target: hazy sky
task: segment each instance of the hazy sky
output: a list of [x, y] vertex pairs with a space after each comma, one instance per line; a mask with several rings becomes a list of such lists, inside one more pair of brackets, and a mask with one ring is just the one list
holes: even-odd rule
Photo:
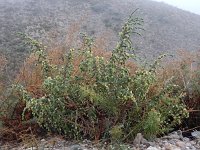
[[182, 9], [195, 13], [200, 15], [200, 0], [154, 0], [157, 1], [162, 1], [175, 6]]

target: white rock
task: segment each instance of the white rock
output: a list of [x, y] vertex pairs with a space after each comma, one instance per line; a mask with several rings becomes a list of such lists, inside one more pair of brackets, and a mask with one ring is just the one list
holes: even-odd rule
[[180, 147], [181, 148], [186, 148], [186, 144], [184, 142], [180, 141], [178, 141], [177, 143], [176, 141], [176, 146]]
[[186, 147], [191, 147], [193, 145], [189, 142], [187, 142], [186, 145]]
[[31, 147], [29, 148], [25, 149], [27, 150], [37, 150], [37, 148], [35, 147]]
[[198, 139], [200, 139], [200, 131], [195, 131], [190, 134]]
[[45, 142], [46, 140], [45, 139], [41, 139], [41, 142]]
[[79, 145], [74, 145], [70, 147], [70, 150], [83, 150], [83, 148]]
[[[154, 142], [148, 142], [149, 146], [153, 146], [157, 144]], [[145, 143], [145, 145], [146, 145], [146, 144]]]
[[194, 141], [190, 141], [190, 144], [194, 145], [198, 144]]
[[165, 150], [181, 150], [181, 148], [180, 148], [168, 143], [169, 144], [165, 144], [164, 148], [165, 146]]
[[183, 139], [184, 142], [189, 142], [191, 140], [189, 138], [185, 137]]
[[149, 147], [145, 150], [161, 150], [155, 147], [149, 146], [151, 147]]
[[200, 147], [198, 148], [194, 148], [196, 147], [192, 146], [191, 145], [190, 150], [199, 150], [200, 148]]
[[142, 134], [140, 133], [138, 133], [135, 138], [133, 142], [134, 145], [139, 145], [141, 142], [143, 138]]

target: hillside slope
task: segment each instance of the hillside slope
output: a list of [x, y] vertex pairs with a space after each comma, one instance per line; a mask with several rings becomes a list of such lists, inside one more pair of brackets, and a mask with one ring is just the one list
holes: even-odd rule
[[93, 36], [98, 36], [104, 32], [108, 31], [112, 38], [112, 42], [109, 43], [112, 47], [117, 40], [116, 36], [121, 26], [131, 12], [137, 8], [141, 9], [137, 12], [137, 16], [141, 16], [145, 22], [144, 26], [145, 32], [142, 31], [142, 36], [140, 37], [133, 38], [134, 43], [137, 50], [149, 58], [159, 55], [159, 53], [173, 52], [179, 49], [184, 49], [192, 51], [200, 49], [200, 16], [179, 9], [166, 4], [147, 0], [122, 0], [124, 1], [118, 0], [56, 0], [0, 0], [0, 52], [7, 56], [10, 62], [9, 70], [15, 70], [23, 61], [26, 56], [29, 52], [18, 37], [16, 33], [19, 32], [24, 32], [50, 46], [65, 39], [68, 33], [68, 29], [73, 22], [76, 21], [81, 22], [81, 31], [86, 32]]

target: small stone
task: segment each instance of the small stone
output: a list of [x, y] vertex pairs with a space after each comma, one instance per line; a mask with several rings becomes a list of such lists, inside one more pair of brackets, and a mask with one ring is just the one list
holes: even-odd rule
[[145, 139], [141, 133], [138, 133], [135, 138], [133, 142], [133, 144], [136, 146], [140, 146], [138, 145], [143, 144], [145, 146], [150, 146], [149, 142]]
[[181, 148], [177, 147], [175, 147], [170, 150], [181, 150]]
[[180, 147], [181, 148], [185, 148], [186, 146], [187, 145], [183, 142], [181, 141], [177, 141], [179, 142], [176, 142], [176, 146]]
[[46, 140], [45, 139], [41, 139], [41, 142], [46, 142]]
[[27, 150], [37, 150], [37, 148], [35, 147], [31, 147], [29, 148], [25, 149]]
[[183, 139], [184, 142], [189, 142], [191, 140], [189, 138], [185, 137]]
[[191, 145], [190, 150], [199, 150], [200, 148], [200, 146], [198, 149], [196, 146], [196, 149], [193, 145], [192, 147]]
[[87, 144], [92, 142], [86, 139], [84, 139], [82, 143]]
[[177, 139], [171, 139], [167, 142], [173, 145], [176, 145], [176, 141], [177, 142], [181, 141]]
[[150, 146], [151, 147], [149, 147], [145, 150], [160, 150], [158, 148]]
[[142, 134], [140, 133], [138, 133], [135, 138], [133, 142], [134, 145], [139, 145], [141, 142], [143, 138]]
[[70, 150], [83, 150], [83, 148], [79, 145], [74, 145], [70, 147]]
[[190, 144], [195, 145], [196, 145], [196, 142], [194, 141], [190, 141]]
[[165, 150], [181, 150], [181, 148], [180, 148], [168, 143], [169, 144], [165, 144]]
[[156, 145], [155, 142], [148, 142], [149, 146], [152, 146]]
[[191, 147], [193, 145], [191, 143], [187, 142], [186, 145], [186, 147]]
[[152, 142], [149, 142], [144, 138], [141, 139], [141, 144], [145, 145], [146, 147], [153, 146], [156, 144]]
[[191, 133], [191, 135], [198, 139], [200, 139], [200, 131], [195, 131]]
[[168, 138], [171, 139], [180, 139], [181, 138], [179, 134], [177, 132], [173, 132], [175, 133], [169, 135]]

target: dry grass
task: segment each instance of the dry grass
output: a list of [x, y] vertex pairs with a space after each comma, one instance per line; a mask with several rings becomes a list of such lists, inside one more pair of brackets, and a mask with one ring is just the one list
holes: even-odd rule
[[1, 95], [2, 92], [3, 94], [5, 83], [5, 79], [4, 78], [5, 74], [4, 73], [4, 69], [5, 69], [8, 62], [6, 58], [4, 57], [6, 56], [0, 55], [0, 100], [1, 98], [2, 93]]
[[3, 70], [5, 67], [7, 63], [7, 59], [4, 57], [6, 56], [0, 55], [0, 71], [4, 71]]
[[173, 82], [178, 85], [184, 90], [183, 93], [183, 101], [187, 107], [190, 117], [185, 121], [188, 127], [191, 128], [197, 126], [200, 122], [200, 114], [199, 116], [200, 108], [200, 71], [200, 52], [189, 52], [184, 50], [180, 50], [176, 53], [178, 54], [178, 58], [173, 60], [168, 61], [167, 63], [165, 62], [163, 69], [160, 69], [158, 73], [159, 80], [159, 84], [165, 84], [166, 79], [172, 79], [173, 77]]
[[37, 60], [36, 61], [36, 57], [32, 54], [31, 56], [26, 59], [24, 64], [23, 67], [21, 67], [20, 71], [15, 80], [16, 83], [20, 83], [25, 86], [28, 91], [35, 94], [39, 94], [38, 92], [40, 91], [42, 82], [43, 81], [42, 79], [41, 66], [39, 65], [37, 66], [35, 65]]
[[[191, 100], [192, 96], [191, 98], [192, 91], [190, 91], [196, 87], [192, 87], [192, 82], [198, 78], [198, 70], [200, 70], [199, 59], [200, 53], [198, 52], [190, 52], [182, 50], [181, 50], [177, 52], [179, 57], [179, 58], [176, 59], [166, 63], [166, 61], [163, 68], [159, 70], [158, 76], [159, 78], [159, 82], [162, 83], [168, 79], [172, 78], [173, 76], [174, 80], [173, 81], [178, 85], [182, 87], [188, 95]], [[192, 109], [196, 106], [196, 102], [188, 101], [187, 103], [188, 109]]]

